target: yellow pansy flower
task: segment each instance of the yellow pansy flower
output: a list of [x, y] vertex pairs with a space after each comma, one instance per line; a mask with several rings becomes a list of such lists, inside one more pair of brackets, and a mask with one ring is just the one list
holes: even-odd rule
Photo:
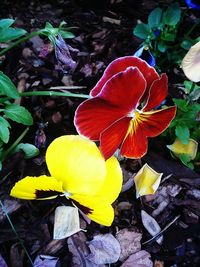
[[33, 177], [27, 176], [15, 184], [11, 191], [10, 195], [17, 198], [33, 200], [33, 199], [42, 200], [55, 198], [59, 196], [64, 196], [72, 201], [73, 204], [81, 210], [92, 220], [100, 224], [108, 226], [112, 224], [114, 217], [114, 211], [111, 204], [115, 201], [121, 191], [122, 183], [122, 172], [119, 164], [116, 158], [112, 157], [105, 161], [98, 148], [95, 143], [83, 137], [76, 135], [66, 135], [55, 139], [49, 146], [46, 153], [46, 163], [51, 176], [44, 175], [37, 177]]

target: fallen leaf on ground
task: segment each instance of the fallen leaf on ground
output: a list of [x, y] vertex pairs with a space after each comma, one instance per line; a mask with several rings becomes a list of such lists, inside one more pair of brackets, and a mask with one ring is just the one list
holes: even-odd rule
[[179, 194], [182, 189], [182, 188], [180, 185], [176, 184], [168, 184], [167, 186], [163, 186], [159, 188], [155, 195], [155, 198], [153, 202], [153, 206], [158, 205], [156, 209], [152, 212], [152, 216], [155, 217], [156, 217], [167, 207], [170, 202], [170, 198], [173, 197], [173, 198], [177, 195]]
[[120, 256], [121, 249], [118, 240], [111, 234], [105, 234], [103, 235], [98, 235], [94, 236], [93, 240], [89, 242], [89, 247], [91, 251], [87, 258], [92, 262], [98, 265], [101, 264], [108, 264], [117, 262]]
[[122, 267], [151, 267], [153, 266], [153, 262], [150, 259], [151, 255], [146, 251], [145, 250], [141, 250], [141, 251], [135, 253], [130, 256], [129, 257], [121, 266]]
[[136, 252], [141, 250], [141, 242], [142, 234], [138, 232], [135, 230], [124, 228], [117, 233], [116, 238], [119, 241], [121, 249], [121, 252], [119, 260], [122, 261], [123, 261], [129, 257], [132, 254]]
[[0, 266], [3, 267], [8, 267], [8, 266], [1, 255], [0, 256]]
[[[161, 229], [157, 222], [156, 221], [156, 220], [143, 210], [142, 209], [141, 214], [142, 222], [147, 231], [153, 236], [157, 235], [161, 230]], [[158, 244], [162, 244], [163, 240], [163, 236], [161, 235], [160, 237], [156, 239], [156, 241]]]
[[53, 232], [54, 239], [62, 239], [70, 236], [80, 231], [80, 223], [78, 209], [74, 207], [66, 206], [59, 206], [61, 207], [57, 207], [55, 211], [54, 228], [54, 234]]
[[105, 267], [105, 265], [98, 265], [94, 263], [93, 263], [87, 259], [87, 255], [88, 256], [90, 252], [89, 248], [86, 243], [87, 241], [85, 234], [82, 232], [78, 232], [80, 233], [75, 234], [67, 239], [68, 247], [72, 255], [72, 266], [75, 267]]
[[59, 258], [47, 255], [41, 255], [37, 256], [34, 262], [34, 263], [33, 267], [59, 267], [60, 265], [60, 263]]

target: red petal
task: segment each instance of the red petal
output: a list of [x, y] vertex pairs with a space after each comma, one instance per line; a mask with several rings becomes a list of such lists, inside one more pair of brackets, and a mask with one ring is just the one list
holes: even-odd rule
[[146, 136], [149, 137], [153, 137], [157, 136], [163, 132], [169, 125], [172, 120], [175, 116], [176, 112], [176, 108], [174, 105], [173, 107], [169, 107], [164, 109], [159, 110], [150, 112], [145, 112], [140, 114], [140, 122], [142, 125], [143, 130]]
[[105, 85], [102, 91], [98, 96], [91, 99], [84, 101], [77, 109], [75, 115], [75, 121], [74, 121], [77, 131], [81, 134], [93, 140], [99, 140], [100, 134], [103, 131], [113, 123], [118, 120], [128, 115], [136, 106], [144, 92], [145, 91], [146, 83], [142, 75], [138, 69], [130, 67], [126, 71], [118, 73], [109, 80]]
[[130, 123], [127, 135], [123, 143], [122, 144], [120, 152], [122, 156], [124, 156], [128, 158], [140, 158], [146, 154], [148, 146], [147, 139], [147, 137], [154, 137], [162, 133], [169, 125], [171, 121], [174, 117], [176, 112], [176, 107], [170, 107], [164, 109], [152, 112], [141, 113], [138, 118], [132, 120]]
[[102, 153], [105, 159], [106, 160], [112, 156], [121, 144], [123, 140], [126, 135], [129, 125], [131, 118], [126, 117], [122, 119], [113, 124], [104, 131], [101, 133], [100, 140], [100, 150]]
[[100, 133], [106, 129], [108, 127], [114, 122], [120, 118], [124, 117], [124, 110], [117, 108], [119, 107], [114, 107], [102, 99], [96, 97], [96, 98], [86, 100], [81, 104], [80, 104], [75, 113], [74, 122], [74, 123], [79, 134], [81, 134], [93, 140], [99, 140], [100, 136]]
[[134, 67], [138, 67], [147, 82], [147, 88], [151, 88], [150, 87], [154, 80], [158, 80], [159, 76], [155, 69], [147, 64], [146, 61], [143, 60], [139, 58], [132, 56], [125, 56], [127, 57], [122, 57], [115, 60], [109, 64], [104, 73], [102, 77], [94, 88], [91, 90], [90, 95], [94, 97], [95, 96], [99, 94], [99, 93], [102, 89], [105, 83], [114, 75], [122, 71], [126, 70], [130, 66]]
[[159, 79], [154, 81], [150, 89], [149, 94], [146, 105], [145, 106], [143, 109], [144, 113], [146, 111], [149, 111], [156, 107], [160, 105], [165, 98], [167, 97], [168, 91], [168, 79], [166, 74], [162, 74], [161, 78]]
[[136, 108], [138, 103], [140, 99], [143, 95], [145, 91], [146, 87], [146, 81], [145, 81], [143, 76], [139, 70], [137, 69], [139, 68], [132, 67], [128, 67], [125, 71], [121, 72], [118, 73], [108, 80], [97, 97], [98, 98], [104, 99], [108, 103], [113, 106], [120, 108], [120, 109], [123, 108], [125, 112], [125, 115]]
[[121, 155], [126, 157], [129, 158], [133, 158], [135, 159], [140, 158], [146, 154], [148, 146], [147, 138], [144, 134], [142, 126], [143, 125], [139, 123], [135, 120], [130, 121], [129, 132], [121, 146], [120, 153]]

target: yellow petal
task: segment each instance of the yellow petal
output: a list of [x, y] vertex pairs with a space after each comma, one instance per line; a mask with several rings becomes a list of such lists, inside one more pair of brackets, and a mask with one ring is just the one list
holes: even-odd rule
[[200, 80], [200, 70], [199, 72], [200, 66], [200, 40], [199, 42], [192, 46], [187, 53], [183, 59], [181, 65], [185, 74], [187, 78], [194, 82], [199, 82]]
[[55, 198], [62, 193], [63, 193], [62, 182], [58, 181], [54, 178], [43, 175], [42, 176], [36, 177], [32, 177], [28, 176], [17, 182], [12, 189], [10, 195], [17, 198], [23, 199], [27, 199], [31, 200], [36, 199], [51, 199]]
[[97, 194], [97, 196], [98, 196], [106, 200], [107, 202], [112, 203], [115, 201], [121, 191], [122, 185], [122, 171], [120, 167], [120, 165], [118, 161], [115, 157], [110, 157], [106, 162], [106, 168], [107, 172], [103, 186], [101, 188]]
[[196, 156], [197, 152], [198, 144], [194, 139], [189, 139], [189, 140], [188, 144], [184, 144], [178, 139], [176, 139], [174, 143], [171, 145], [166, 146], [168, 147], [178, 158], [180, 154], [184, 154], [188, 155], [191, 159], [192, 161]]
[[80, 222], [78, 209], [76, 207], [66, 206], [60, 206], [56, 208], [55, 213], [54, 222], [53, 239], [61, 239], [66, 238], [80, 231]]
[[46, 160], [48, 168], [52, 176], [59, 180], [63, 182], [63, 188], [67, 191], [73, 194], [75, 193], [80, 194], [95, 194], [103, 184], [106, 174], [106, 168], [105, 161], [95, 143], [83, 137], [76, 135], [62, 136], [54, 140], [50, 145], [47, 150], [46, 156]]
[[163, 173], [158, 173], [154, 170], [147, 164], [145, 164], [134, 177], [134, 181], [136, 186], [136, 193], [137, 197], [150, 194], [154, 194], [158, 188], [162, 177]]
[[107, 226], [111, 225], [114, 219], [114, 211], [112, 205], [107, 202], [103, 199], [99, 197], [93, 196], [74, 195], [70, 197], [75, 205], [76, 206], [86, 215], [92, 220], [96, 222], [97, 223]]

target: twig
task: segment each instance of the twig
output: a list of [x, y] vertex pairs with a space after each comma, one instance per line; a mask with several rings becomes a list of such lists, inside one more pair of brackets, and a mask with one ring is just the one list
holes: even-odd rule
[[153, 241], [153, 240], [158, 238], [158, 236], [159, 238], [161, 234], [165, 231], [174, 223], [179, 219], [180, 215], [177, 216], [169, 223], [162, 229], [164, 230], [162, 230], [150, 239], [142, 243], [142, 245], [144, 245]]

